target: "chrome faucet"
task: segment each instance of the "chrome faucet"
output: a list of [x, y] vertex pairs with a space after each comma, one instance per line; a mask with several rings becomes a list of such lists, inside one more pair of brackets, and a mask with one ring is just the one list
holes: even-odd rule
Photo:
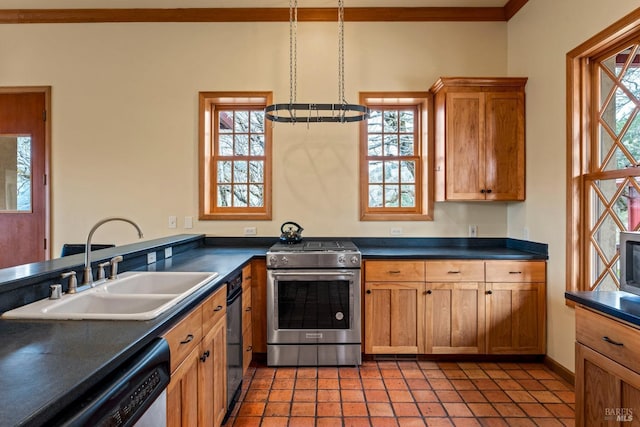
[[85, 285], [89, 285], [93, 286], [93, 276], [91, 266], [91, 241], [94, 233], [98, 227], [107, 222], [114, 221], [121, 221], [129, 223], [136, 228], [140, 239], [144, 236], [139, 226], [134, 222], [128, 219], [119, 217], [110, 217], [101, 220], [96, 223], [91, 229], [88, 235], [85, 250], [85, 261], [83, 281], [82, 284]]

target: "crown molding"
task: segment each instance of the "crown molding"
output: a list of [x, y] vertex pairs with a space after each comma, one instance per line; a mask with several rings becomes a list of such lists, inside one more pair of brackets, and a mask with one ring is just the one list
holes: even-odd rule
[[[0, 24], [74, 23], [158, 22], [289, 22], [289, 8], [177, 8], [169, 9], [147, 8], [133, 8], [131, 9], [0, 9]], [[510, 0], [504, 7], [399, 7], [345, 8], [343, 20], [354, 22], [399, 22], [454, 21], [470, 22], [477, 21], [508, 21], [529, 0]], [[298, 8], [298, 22], [332, 22], [337, 20], [337, 8]]]

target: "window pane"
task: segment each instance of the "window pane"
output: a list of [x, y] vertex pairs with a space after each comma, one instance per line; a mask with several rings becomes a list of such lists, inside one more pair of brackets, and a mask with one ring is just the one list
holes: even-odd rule
[[252, 156], [264, 156], [265, 152], [264, 149], [265, 145], [264, 134], [252, 134], [250, 138], [251, 139], [250, 154]]
[[414, 155], [414, 138], [413, 133], [409, 135], [400, 135], [400, 156], [410, 156]]
[[0, 211], [31, 211], [31, 181], [32, 177], [31, 154], [31, 136], [0, 136], [0, 183], [4, 183], [0, 189]]
[[264, 185], [249, 185], [249, 203], [250, 207], [260, 207], [264, 206]]
[[236, 134], [234, 139], [235, 141], [235, 155], [240, 156], [247, 156], [249, 153], [249, 140], [248, 135], [244, 134]]
[[369, 183], [382, 183], [383, 181], [382, 168], [383, 170], [383, 162], [379, 161], [369, 161]]
[[415, 161], [401, 161], [401, 182], [406, 183], [415, 183]]
[[219, 118], [219, 125], [218, 129], [220, 133], [229, 133], [233, 131], [233, 111], [220, 111], [218, 116]]
[[398, 132], [398, 111], [384, 111], [384, 133], [394, 132]]
[[372, 110], [369, 117], [368, 122], [368, 133], [377, 133], [382, 132], [382, 112], [377, 110]]
[[233, 207], [248, 207], [248, 193], [246, 185], [235, 185], [233, 193]]
[[398, 134], [384, 134], [384, 156], [398, 156]]
[[235, 132], [242, 133], [247, 133], [249, 130], [249, 111], [235, 111], [235, 115], [234, 128]]
[[264, 111], [251, 111], [250, 116], [250, 131], [253, 133], [264, 133]]
[[230, 183], [232, 174], [232, 161], [217, 161], [217, 170], [218, 174], [217, 181], [220, 183]]
[[217, 153], [222, 156], [233, 156], [233, 136], [229, 134], [220, 134], [218, 140], [218, 144], [219, 148]]
[[401, 185], [401, 207], [406, 208], [415, 207], [415, 185]]
[[400, 111], [400, 124], [399, 128], [400, 132], [413, 133], [414, 129], [414, 115], [413, 111]]
[[250, 178], [249, 182], [254, 183], [264, 183], [264, 161], [249, 161], [249, 178]]
[[248, 162], [244, 161], [235, 161], [234, 164], [234, 180], [233, 178], [234, 183], [244, 183], [248, 182]]
[[397, 185], [385, 185], [385, 200], [384, 207], [399, 207], [399, 189]]
[[385, 182], [390, 183], [398, 183], [400, 178], [399, 173], [399, 162], [395, 161], [387, 161], [384, 163], [385, 175]]
[[218, 185], [218, 190], [217, 207], [231, 207], [231, 185]]
[[378, 208], [383, 206], [383, 185], [370, 185], [369, 188], [369, 204], [368, 202], [369, 207]]
[[369, 134], [368, 137], [368, 156], [382, 156], [382, 134]]

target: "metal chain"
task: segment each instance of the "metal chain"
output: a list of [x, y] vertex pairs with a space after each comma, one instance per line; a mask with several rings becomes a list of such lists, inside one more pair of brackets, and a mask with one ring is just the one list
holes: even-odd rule
[[338, 49], [338, 95], [338, 99], [343, 105], [347, 103], [345, 97], [345, 88], [344, 61], [344, 0], [338, 0], [338, 39], [339, 44]]
[[290, 78], [290, 104], [296, 103], [297, 98], [297, 20], [298, 22], [297, 14], [298, 0], [290, 0], [289, 3], [290, 13], [289, 17], [290, 29]]

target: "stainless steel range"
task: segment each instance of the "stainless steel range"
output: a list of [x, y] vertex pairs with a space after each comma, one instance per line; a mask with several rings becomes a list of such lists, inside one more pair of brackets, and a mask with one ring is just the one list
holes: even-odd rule
[[361, 365], [361, 286], [360, 282], [361, 254], [355, 245], [348, 241], [315, 241], [311, 240], [293, 244], [279, 243], [271, 247], [267, 253], [267, 363], [271, 366], [286, 366]]

